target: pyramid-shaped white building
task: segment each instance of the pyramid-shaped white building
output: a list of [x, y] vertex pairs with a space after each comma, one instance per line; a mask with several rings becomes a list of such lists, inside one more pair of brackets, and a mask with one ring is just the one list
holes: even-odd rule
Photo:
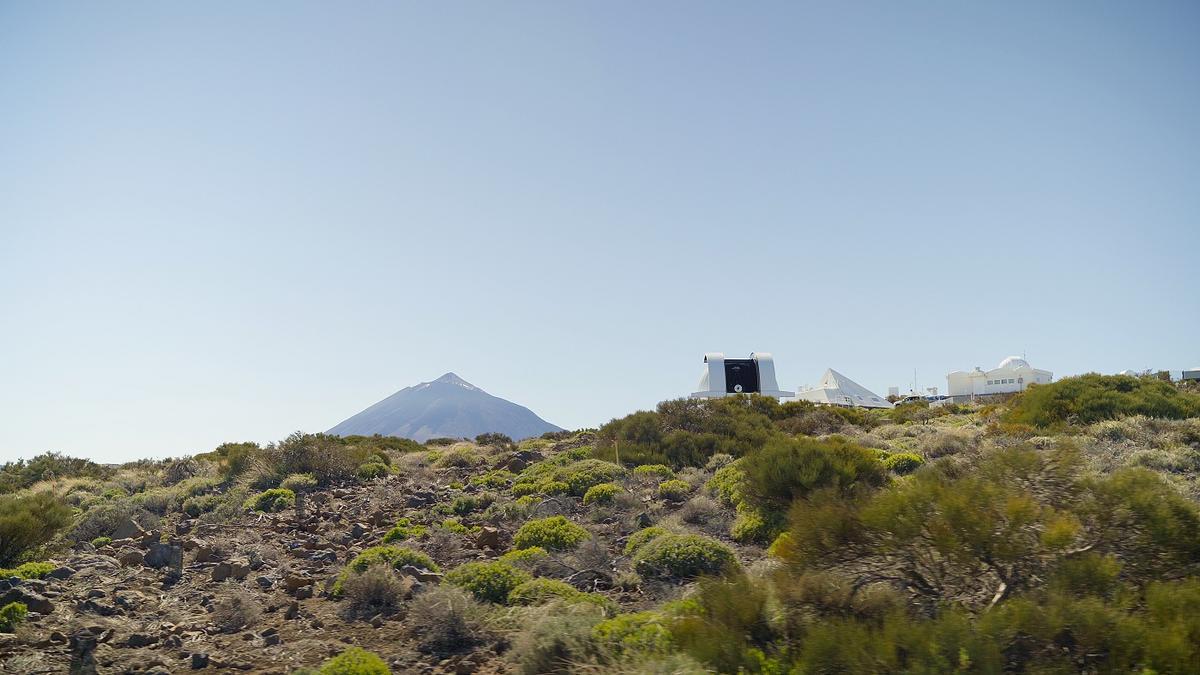
[[893, 404], [850, 379], [844, 375], [832, 369], [827, 369], [819, 384], [815, 387], [798, 390], [796, 396], [796, 400], [805, 400], [822, 404], [849, 407], [884, 408], [892, 408]]

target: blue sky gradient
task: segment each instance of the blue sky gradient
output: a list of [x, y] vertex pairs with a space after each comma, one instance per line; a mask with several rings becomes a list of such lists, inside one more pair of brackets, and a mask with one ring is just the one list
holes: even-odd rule
[[1178, 370], [1200, 362], [1200, 5], [1188, 2], [642, 3], [89, 3], [7, 2], [0, 12], [0, 461], [53, 450], [109, 461], [200, 452], [228, 440], [273, 441], [294, 430], [321, 431], [400, 388], [451, 371], [564, 427], [590, 426], [694, 389], [704, 351], [773, 351], [782, 386], [812, 385], [829, 366], [884, 394], [889, 385], [945, 386], [944, 374], [1020, 354], [1057, 375], [1150, 368]]

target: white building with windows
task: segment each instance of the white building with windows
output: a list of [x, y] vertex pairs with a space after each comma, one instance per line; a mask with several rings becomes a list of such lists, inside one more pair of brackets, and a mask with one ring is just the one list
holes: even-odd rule
[[994, 394], [1004, 394], [1022, 391], [1032, 384], [1044, 384], [1052, 382], [1052, 372], [1031, 367], [1028, 362], [1018, 356], [1010, 356], [1002, 361], [996, 368], [984, 371], [978, 367], [971, 371], [955, 371], [947, 375], [948, 387], [948, 395], [955, 399]]

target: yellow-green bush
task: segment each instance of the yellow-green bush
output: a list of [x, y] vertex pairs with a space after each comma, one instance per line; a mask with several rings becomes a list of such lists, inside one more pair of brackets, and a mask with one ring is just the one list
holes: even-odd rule
[[507, 605], [538, 605], [555, 600], [571, 603], [585, 602], [605, 608], [609, 603], [602, 595], [580, 591], [571, 585], [559, 580], [546, 578], [535, 578], [520, 584], [512, 589], [507, 597]]
[[360, 480], [371, 480], [389, 475], [390, 471], [390, 467], [386, 464], [380, 462], [372, 461], [357, 466], [356, 474]]
[[666, 534], [653, 538], [638, 549], [633, 557], [634, 570], [644, 578], [690, 579], [703, 575], [719, 574], [737, 568], [737, 561], [732, 550], [718, 541], [698, 535], [686, 534]]
[[635, 655], [664, 654], [669, 652], [673, 646], [668, 619], [659, 611], [644, 611], [643, 612], [620, 614], [600, 622], [593, 629], [594, 639], [608, 650], [621, 657], [628, 658]]
[[633, 555], [640, 548], [654, 538], [671, 533], [666, 529], [659, 526], [650, 526], [635, 532], [628, 538], [623, 552], [627, 555]]
[[11, 602], [0, 608], [0, 632], [9, 633], [14, 632], [17, 626], [24, 622], [28, 613], [28, 609], [25, 604], [18, 602]]
[[677, 479], [673, 479], [659, 483], [657, 491], [660, 498], [676, 502], [685, 500], [692, 490], [692, 486], [685, 481]]
[[502, 604], [508, 599], [509, 593], [522, 584], [532, 579], [529, 574], [509, 564], [498, 561], [490, 562], [471, 562], [463, 564], [447, 573], [445, 578], [446, 582], [469, 592], [480, 601]]
[[676, 473], [669, 467], [662, 464], [653, 464], [649, 465], [639, 465], [632, 470], [635, 477], [660, 478], [666, 479], [673, 478]]
[[244, 503], [244, 507], [252, 511], [269, 512], [277, 512], [295, 506], [295, 494], [292, 490], [281, 488], [274, 488], [249, 497]]
[[427, 536], [428, 531], [425, 526], [417, 524], [413, 524], [409, 518], [402, 518], [397, 521], [395, 526], [386, 533], [382, 539], [382, 543], [387, 544], [397, 541], [401, 541], [412, 538], [421, 538]]
[[344, 567], [331, 590], [332, 595], [336, 596], [340, 595], [344, 582], [353, 574], [361, 573], [373, 565], [388, 565], [397, 570], [406, 565], [422, 568], [435, 572], [440, 571], [438, 565], [428, 556], [418, 551], [409, 548], [397, 546], [379, 546], [369, 548], [361, 552]]
[[552, 516], [525, 523], [515, 534], [513, 540], [513, 546], [520, 549], [532, 547], [541, 547], [548, 550], [561, 551], [570, 550], [577, 547], [584, 541], [590, 538], [590, 534], [582, 527], [568, 520], [563, 516]]
[[613, 503], [616, 496], [625, 491], [620, 486], [614, 483], [602, 483], [590, 487], [584, 495], [583, 500], [583, 505], [591, 505], [595, 504], [604, 505]]
[[324, 663], [319, 671], [320, 675], [390, 675], [391, 672], [385, 661], [375, 654], [358, 647], [350, 647]]
[[55, 564], [47, 562], [28, 562], [11, 569], [0, 569], [0, 579], [13, 577], [17, 577], [23, 579], [39, 579], [43, 578], [58, 568]]
[[890, 455], [883, 460], [884, 466], [889, 470], [900, 475], [904, 475], [912, 472], [921, 466], [924, 462], [923, 458], [913, 453], [896, 453]]

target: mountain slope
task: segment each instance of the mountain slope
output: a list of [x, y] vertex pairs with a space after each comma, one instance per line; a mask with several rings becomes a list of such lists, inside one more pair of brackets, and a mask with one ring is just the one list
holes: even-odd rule
[[420, 442], [435, 437], [472, 438], [484, 432], [499, 432], [518, 440], [562, 429], [543, 420], [527, 408], [489, 394], [451, 373], [447, 373], [440, 378], [403, 389], [334, 426], [328, 433], [341, 436], [377, 434], [409, 438]]

